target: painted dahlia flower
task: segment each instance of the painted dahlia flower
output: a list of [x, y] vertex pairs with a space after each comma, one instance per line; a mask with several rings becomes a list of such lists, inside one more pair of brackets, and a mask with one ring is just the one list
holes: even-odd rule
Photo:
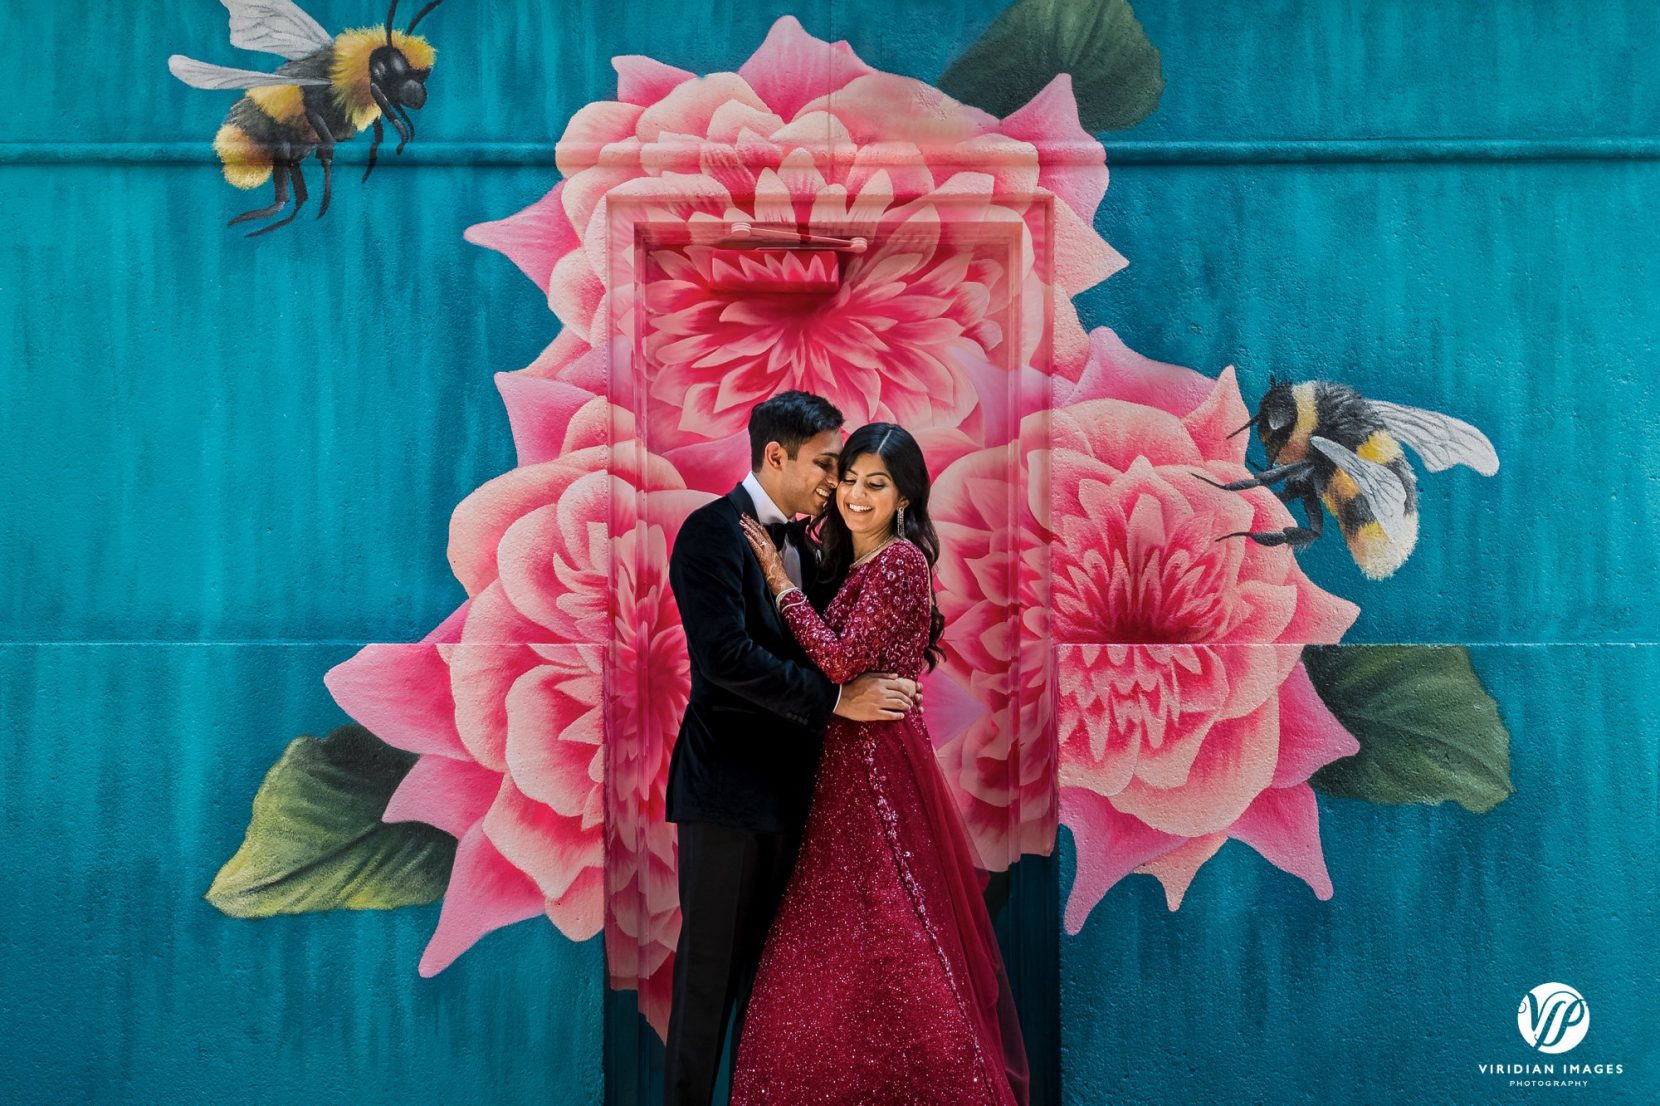
[[1200, 472], [1221, 483], [1246, 477], [1244, 437], [1228, 435], [1249, 418], [1230, 366], [1217, 380], [1134, 355], [1109, 331], [1096, 331], [1089, 364], [1067, 406], [1055, 413], [1049, 465], [1054, 490], [1049, 525], [1055, 538], [1050, 591], [1055, 640], [1061, 820], [1073, 830], [1079, 866], [1064, 920], [1073, 933], [1110, 886], [1132, 870], [1158, 876], [1176, 910], [1196, 870], [1233, 836], [1329, 898], [1332, 892], [1319, 841], [1318, 812], [1307, 779], [1318, 768], [1359, 748], [1314, 692], [1300, 658], [1304, 644], [1337, 642], [1359, 610], [1308, 581], [1291, 550], [1216, 538], [1236, 531], [1280, 529], [1293, 519], [1271, 491], [1225, 492], [1194, 477]]
[[[555, 382], [502, 373], [498, 378], [520, 449], [520, 466], [480, 487], [457, 508], [451, 523], [450, 561], [470, 598], [419, 645], [371, 645], [329, 673], [326, 684], [344, 709], [389, 744], [421, 754], [383, 814], [384, 821], [422, 820], [454, 834], [460, 842], [436, 933], [421, 960], [421, 974], [434, 975], [492, 929], [543, 913], [574, 941], [592, 937], [604, 925], [618, 937], [610, 966], [614, 985], [640, 989], [644, 1013], [661, 1030], [666, 1023], [669, 977], [678, 926], [674, 829], [662, 820], [668, 755], [690, 685], [684, 636], [667, 578], [667, 553], [681, 518], [708, 496], [686, 490], [671, 465], [637, 447], [632, 417], [599, 398]], [[606, 771], [615, 777], [607, 813]], [[614, 859], [606, 888], [606, 846]]]
[[[564, 180], [525, 211], [468, 229], [468, 240], [502, 251], [545, 291], [571, 342], [612, 351], [611, 379], [647, 378], [646, 393], [623, 400], [642, 417], [652, 448], [664, 454], [698, 443], [739, 441], [751, 406], [787, 387], [812, 390], [836, 402], [854, 425], [874, 419], [897, 420], [912, 429], [961, 428], [978, 442], [990, 442], [979, 395], [999, 393], [998, 376], [1034, 364], [1077, 375], [1086, 344], [1070, 299], [1125, 264], [1092, 227], [1108, 179], [1103, 149], [1080, 125], [1068, 77], [1060, 75], [1028, 104], [1001, 121], [917, 80], [871, 69], [845, 44], [819, 41], [786, 15], [738, 71], [699, 76], [643, 57], [617, 57], [618, 99], [589, 104], [574, 115], [557, 149]], [[712, 246], [736, 222], [870, 236], [873, 249], [849, 260], [837, 289], [819, 294], [762, 295], [722, 289]], [[1021, 302], [1054, 304], [1052, 330], [1042, 311], [1016, 309]], [[633, 357], [646, 358], [650, 372], [630, 371]]]

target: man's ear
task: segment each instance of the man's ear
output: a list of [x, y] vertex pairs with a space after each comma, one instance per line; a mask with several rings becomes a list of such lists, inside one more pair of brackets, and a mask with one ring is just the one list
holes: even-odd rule
[[787, 454], [783, 446], [778, 441], [769, 441], [764, 448], [763, 457], [763, 465], [781, 470]]

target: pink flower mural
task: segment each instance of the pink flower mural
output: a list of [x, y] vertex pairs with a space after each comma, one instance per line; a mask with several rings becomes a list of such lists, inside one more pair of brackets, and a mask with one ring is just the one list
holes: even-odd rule
[[[466, 240], [505, 254], [545, 295], [559, 332], [531, 365], [495, 376], [516, 445], [516, 466], [484, 484], [454, 509], [447, 553], [467, 598], [419, 643], [369, 645], [326, 675], [328, 690], [360, 726], [327, 755], [285, 757], [262, 786], [245, 846], [222, 870], [208, 898], [236, 915], [444, 901], [418, 971], [434, 976], [493, 930], [542, 915], [575, 942], [603, 933], [611, 986], [636, 991], [647, 1023], [665, 1033], [679, 917], [676, 834], [662, 816], [669, 755], [690, 688], [685, 640], [666, 567], [682, 519], [748, 470], [747, 417], [754, 404], [788, 387], [815, 391], [840, 406], [852, 426], [877, 418], [905, 423], [921, 441], [935, 477], [932, 510], [943, 546], [936, 579], [946, 661], [926, 681], [929, 728], [985, 869], [1053, 851], [1059, 823], [1070, 827], [1077, 861], [1064, 919], [1073, 934], [1124, 875], [1153, 874], [1177, 910], [1199, 868], [1235, 837], [1327, 899], [1331, 896], [1313, 787], [1382, 802], [1455, 800], [1482, 810], [1508, 795], [1507, 735], [1466, 658], [1408, 650], [1347, 659], [1332, 651], [1360, 610], [1309, 581], [1292, 550], [1219, 536], [1288, 526], [1293, 516], [1271, 490], [1215, 487], [1246, 478], [1246, 409], [1231, 366], [1215, 378], [1133, 354], [1110, 329], [1085, 332], [1072, 299], [1126, 264], [1094, 227], [1108, 182], [1104, 148], [1083, 125], [1070, 76], [1044, 72], [1026, 103], [1009, 103], [1007, 73], [979, 84], [958, 64], [940, 82], [1004, 106], [999, 118], [918, 79], [879, 71], [785, 15], [737, 70], [700, 76], [641, 56], [616, 57], [617, 97], [580, 108], [556, 147], [562, 181], [520, 212], [468, 228]], [[1429, 723], [1410, 715], [1428, 685], [1487, 718], [1467, 739], [1471, 768], [1432, 793], [1419, 784]], [[1118, 59], [1139, 83], [1114, 104], [1109, 81], [1085, 81], [1087, 118], [1135, 120], [1158, 99], [1157, 55], [1143, 38]], [[867, 238], [869, 249], [846, 256], [734, 250], [733, 224]], [[315, 790], [375, 815], [311, 825]], [[325, 879], [294, 842], [356, 852]], [[1000, 35], [1035, 33], [1019, 20], [995, 25], [968, 58], [1006, 55]], [[1347, 757], [1365, 763], [1346, 776], [1329, 768]]]
[[[389, 744], [421, 755], [388, 804], [385, 821], [421, 820], [451, 832], [461, 841], [437, 929], [421, 963], [422, 975], [436, 974], [488, 931], [543, 913], [567, 936], [578, 941], [596, 934], [606, 918], [629, 956], [612, 961], [613, 980], [655, 997], [648, 1014], [661, 1031], [678, 919], [675, 905], [673, 828], [663, 821], [663, 784], [689, 681], [683, 632], [666, 577], [667, 551], [680, 519], [707, 496], [686, 491], [672, 466], [633, 447], [632, 416], [573, 387], [501, 373], [522, 464], [480, 488], [456, 509], [451, 526], [450, 563], [470, 595], [465, 604], [419, 646], [371, 645], [329, 674], [327, 683], [340, 705]], [[606, 851], [612, 855], [610, 896], [631, 908], [606, 915]], [[615, 775], [607, 841], [606, 767]], [[655, 694], [634, 691], [648, 681]]]
[[1048, 479], [1044, 463], [1049, 424], [1047, 411], [1028, 413], [1012, 440], [970, 453], [942, 468], [935, 482], [930, 508], [941, 540], [941, 558], [937, 568], [937, 600], [946, 623], [942, 641], [947, 660], [936, 682], [965, 689], [980, 709], [968, 718], [947, 715], [943, 723], [933, 701], [929, 705], [931, 729], [942, 742], [938, 753], [948, 780], [952, 782], [983, 864], [990, 870], [1004, 870], [1025, 853], [1049, 853], [1055, 833], [1056, 809], [1049, 595]]
[[1271, 491], [1227, 492], [1195, 478], [1197, 472], [1223, 483], [1248, 476], [1243, 435], [1230, 434], [1249, 419], [1230, 366], [1217, 380], [1137, 356], [1105, 331], [1096, 333], [1085, 378], [1054, 418], [1049, 464], [1054, 557], [1049, 604], [1058, 648], [1057, 693], [1061, 818], [1073, 831], [1080, 861], [1064, 922], [1075, 933], [1110, 885], [1133, 870], [1153, 874], [1163, 882], [1171, 909], [1178, 907], [1195, 872], [1230, 837], [1238, 837], [1329, 899], [1332, 891], [1323, 860], [1310, 774], [1360, 747], [1317, 697], [1300, 660], [1304, 645], [1336, 642], [1359, 614], [1357, 607], [1309, 582], [1290, 549], [1217, 538], [1240, 531], [1279, 529], [1293, 520]]
[[[806, 387], [834, 400], [854, 424], [873, 418], [900, 419], [916, 429], [937, 468], [1019, 438], [1007, 397], [1025, 394], [1039, 408], [1052, 365], [1076, 378], [1088, 349], [1069, 298], [1124, 264], [1091, 226], [1107, 182], [1103, 149], [1081, 128], [1064, 75], [1003, 121], [955, 101], [921, 82], [869, 69], [845, 45], [817, 41], [786, 16], [738, 72], [699, 77], [641, 58], [618, 58], [619, 98], [579, 110], [558, 147], [565, 180], [520, 214], [469, 229], [468, 240], [502, 251], [543, 289], [563, 329], [536, 363], [499, 378], [522, 464], [463, 503], [452, 526], [451, 561], [477, 609], [461, 626], [499, 645], [472, 669], [509, 751], [524, 732], [526, 762], [557, 769], [549, 786], [529, 790], [510, 758], [472, 762], [501, 775], [500, 795], [479, 828], [485, 846], [459, 855], [452, 886], [470, 887], [467, 865], [488, 861], [518, 868], [540, 892], [576, 885], [609, 846], [608, 957], [614, 985], [640, 989], [642, 1012], [662, 1031], [677, 927], [672, 829], [661, 823], [667, 752], [688, 689], [683, 636], [663, 578], [678, 519], [706, 493], [726, 490], [747, 467], [744, 427], [753, 404], [783, 388]], [[991, 868], [1053, 846], [1055, 804], [1046, 697], [1023, 701], [961, 652], [953, 674], [935, 677], [937, 732]], [[868, 235], [875, 247], [847, 264], [836, 287], [816, 296], [730, 290], [730, 256], [714, 244], [739, 219]], [[544, 657], [611, 639], [627, 643], [611, 653], [606, 686], [627, 688], [648, 672], [655, 695], [607, 694], [603, 724], [615, 778], [609, 835], [592, 816], [604, 787], [592, 735], [541, 734], [556, 753], [532, 753], [532, 728], [561, 721], [534, 701], [539, 688], [558, 689]], [[542, 908], [521, 880], [515, 913], [476, 894], [444, 913], [424, 970], [439, 968], [481, 933]], [[605, 471], [604, 434], [631, 439], [636, 418], [643, 436], [613, 458], [652, 451], [637, 475]], [[607, 496], [645, 503], [650, 520], [606, 514]], [[599, 892], [582, 882], [582, 922], [591, 928]], [[589, 933], [549, 903], [548, 914], [570, 937]], [[335, 679], [341, 704], [365, 723], [344, 679]], [[638, 227], [650, 226], [651, 248], [631, 250]], [[560, 822], [579, 795], [588, 818]], [[420, 817], [418, 805], [395, 801], [395, 814]], [[988, 618], [1007, 596], [978, 601]], [[344, 673], [378, 654], [368, 649]]]
[[[1303, 644], [1337, 642], [1359, 608], [1312, 585], [1289, 550], [1215, 538], [1238, 530], [1279, 528], [1291, 517], [1272, 492], [1228, 493], [1193, 478], [1200, 471], [1223, 483], [1246, 475], [1244, 438], [1228, 435], [1249, 418], [1230, 368], [1218, 379], [1137, 356], [1104, 328], [1090, 335], [1090, 354], [1077, 382], [1056, 381], [1065, 402], [1050, 415], [1029, 414], [1016, 440], [961, 458], [939, 475], [933, 507], [943, 546], [939, 576], [949, 674], [975, 692], [987, 709], [940, 750], [986, 861], [1006, 863], [1041, 847], [1052, 787], [1059, 784], [1059, 819], [1072, 829], [1081, 857], [1065, 920], [1074, 933], [1111, 884], [1132, 870], [1158, 875], [1176, 909], [1195, 870], [1232, 834], [1329, 897], [1308, 775], [1359, 747], [1316, 696], [1299, 662]], [[1059, 763], [1042, 741], [1011, 751], [1010, 734], [1043, 733], [1053, 724]], [[1009, 495], [1010, 472], [1024, 480], [1023, 494]]]
[[[642, 57], [617, 58], [618, 99], [588, 105], [575, 114], [558, 146], [563, 181], [525, 211], [468, 229], [467, 240], [502, 251], [545, 292], [569, 339], [554, 375], [571, 378], [577, 344], [644, 359], [649, 372], [612, 363], [610, 380], [647, 378], [640, 395], [611, 394], [643, 417], [651, 446], [669, 456], [686, 445], [724, 441], [723, 462], [742, 456], [741, 432], [754, 403], [796, 386], [828, 397], [856, 424], [882, 417], [915, 429], [960, 428], [982, 439], [998, 414], [981, 409], [987, 381], [1025, 366], [1081, 367], [1086, 342], [1070, 299], [1125, 264], [1092, 226], [1108, 182], [1103, 147], [1080, 126], [1067, 76], [1058, 76], [1029, 103], [1001, 121], [912, 78], [872, 70], [844, 43], [827, 44], [785, 15], [738, 71], [701, 77]], [[736, 221], [821, 228], [868, 236], [875, 246], [849, 263], [837, 290], [825, 296], [769, 296], [722, 289], [712, 247]], [[725, 491], [735, 465], [724, 462], [706, 476], [701, 463], [682, 470], [690, 486]], [[659, 246], [635, 253], [635, 230], [647, 224]], [[1041, 311], [1014, 311], [1019, 299], [1053, 305], [1052, 323]]]

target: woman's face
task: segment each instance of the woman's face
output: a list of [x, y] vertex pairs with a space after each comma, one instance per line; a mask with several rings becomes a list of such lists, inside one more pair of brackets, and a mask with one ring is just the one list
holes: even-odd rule
[[844, 469], [837, 488], [837, 506], [850, 531], [857, 537], [882, 539], [893, 531], [895, 516], [899, 507], [905, 505], [883, 460], [878, 454], [868, 453], [854, 458]]

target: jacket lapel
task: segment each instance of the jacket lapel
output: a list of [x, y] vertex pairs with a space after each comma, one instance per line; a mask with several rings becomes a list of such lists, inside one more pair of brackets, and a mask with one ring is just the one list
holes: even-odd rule
[[[769, 587], [758, 567], [754, 577], [759, 580], [759, 603], [764, 612], [764, 616], [779, 635], [787, 641], [793, 641], [793, 634], [784, 623], [778, 611]], [[740, 482], [727, 496], [740, 515], [758, 519], [751, 496]], [[743, 556], [754, 562], [755, 557], [747, 542], [741, 539]]]

